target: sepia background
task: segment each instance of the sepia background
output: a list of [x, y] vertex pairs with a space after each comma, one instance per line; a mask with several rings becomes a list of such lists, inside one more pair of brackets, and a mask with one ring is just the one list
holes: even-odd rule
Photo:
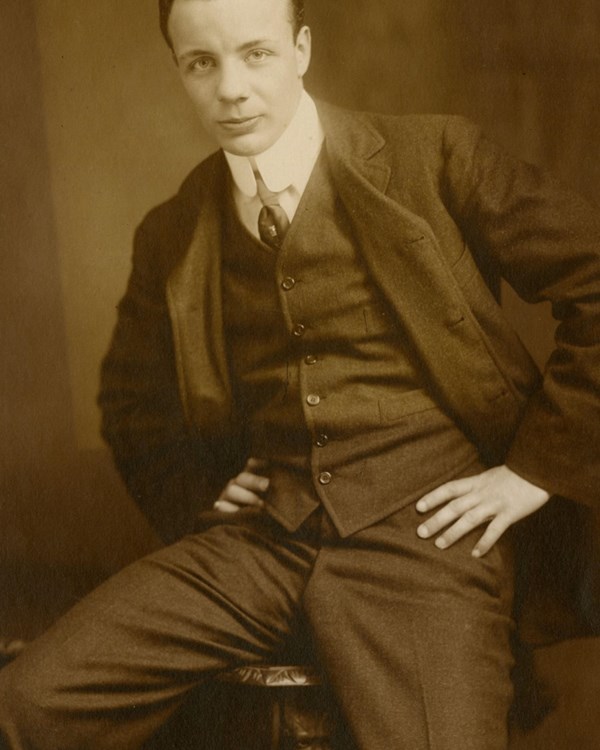
[[[147, 210], [176, 190], [184, 175], [213, 148], [199, 131], [157, 27], [156, 1], [3, 0], [0, 12], [0, 548], [0, 638], [35, 636], [98, 581], [155, 546], [156, 540], [123, 491], [98, 434], [99, 418], [95, 403], [99, 363], [107, 346], [129, 269], [131, 232]], [[600, 2], [589, 0], [308, 0], [308, 20], [313, 29], [315, 52], [307, 88], [316, 95], [349, 107], [389, 112], [448, 112], [469, 115], [511, 152], [551, 169], [593, 200], [600, 201]], [[600, 746], [600, 645], [573, 641], [540, 651], [540, 668], [562, 696], [556, 713], [519, 747], [591, 750]], [[525, 308], [506, 290], [505, 306], [534, 355], [542, 362], [551, 342], [553, 325], [545, 308]]]

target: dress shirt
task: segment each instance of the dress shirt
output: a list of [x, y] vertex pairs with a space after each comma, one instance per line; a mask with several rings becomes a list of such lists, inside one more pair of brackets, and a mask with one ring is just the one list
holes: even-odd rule
[[293, 219], [324, 141], [324, 134], [314, 102], [308, 94], [303, 91], [294, 117], [279, 139], [266, 151], [251, 158], [240, 156], [225, 152], [233, 180], [233, 190], [236, 209], [243, 224], [255, 237], [259, 238], [258, 219], [262, 204], [257, 192], [254, 170], [258, 170], [267, 188], [277, 196], [291, 223]]

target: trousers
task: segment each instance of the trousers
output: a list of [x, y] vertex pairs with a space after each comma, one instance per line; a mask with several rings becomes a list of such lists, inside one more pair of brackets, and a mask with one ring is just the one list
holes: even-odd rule
[[0, 674], [0, 735], [5, 748], [20, 750], [139, 750], [182, 705], [190, 691], [220, 671], [237, 665], [264, 662], [283, 645], [296, 628], [299, 615], [307, 623], [328, 680], [359, 750], [507, 750], [507, 713], [511, 702], [512, 563], [509, 544], [501, 541], [481, 560], [469, 555], [479, 530], [443, 552], [415, 535], [419, 519], [412, 505], [347, 538], [340, 539], [324, 511], [317, 511], [296, 533], [288, 533], [262, 510], [244, 509], [235, 514], [208, 513], [201, 530], [128, 566], [85, 597]]

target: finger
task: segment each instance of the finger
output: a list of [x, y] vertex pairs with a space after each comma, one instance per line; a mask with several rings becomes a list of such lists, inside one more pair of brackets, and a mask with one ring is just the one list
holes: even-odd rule
[[488, 526], [484, 534], [477, 543], [472, 552], [473, 557], [481, 557], [487, 553], [501, 537], [511, 524], [505, 517], [497, 516]]
[[454, 522], [464, 514], [468, 512], [478, 504], [479, 500], [476, 495], [472, 494], [454, 500], [448, 503], [434, 515], [418, 527], [417, 532], [421, 538], [428, 538]]
[[268, 461], [265, 459], [261, 459], [250, 457], [247, 461], [244, 468], [245, 471], [249, 471], [254, 473], [262, 471], [268, 468]]
[[440, 505], [453, 499], [467, 494], [473, 490], [475, 477], [468, 477], [446, 483], [425, 495], [417, 502], [416, 507], [419, 512], [426, 512]]
[[263, 500], [255, 493], [242, 487], [233, 480], [225, 487], [218, 499], [237, 504], [263, 507], [264, 503]]
[[267, 478], [248, 471], [245, 471], [241, 473], [233, 480], [236, 485], [255, 493], [265, 492], [269, 486], [269, 479]]
[[449, 547], [474, 529], [483, 524], [490, 521], [494, 518], [494, 514], [490, 512], [489, 507], [482, 505], [478, 505], [460, 517], [450, 528], [445, 530], [442, 535], [437, 538], [435, 544], [440, 549], [445, 549]]
[[224, 500], [219, 499], [214, 503], [213, 508], [216, 510], [227, 513], [235, 513], [240, 510], [240, 506], [229, 502]]

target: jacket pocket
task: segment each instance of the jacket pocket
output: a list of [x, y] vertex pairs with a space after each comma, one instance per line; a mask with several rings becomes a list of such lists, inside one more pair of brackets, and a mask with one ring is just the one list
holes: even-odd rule
[[381, 420], [385, 422], [398, 420], [410, 415], [426, 411], [432, 409], [438, 408], [437, 404], [423, 389], [416, 389], [398, 395], [393, 397], [379, 400], [379, 407]]

